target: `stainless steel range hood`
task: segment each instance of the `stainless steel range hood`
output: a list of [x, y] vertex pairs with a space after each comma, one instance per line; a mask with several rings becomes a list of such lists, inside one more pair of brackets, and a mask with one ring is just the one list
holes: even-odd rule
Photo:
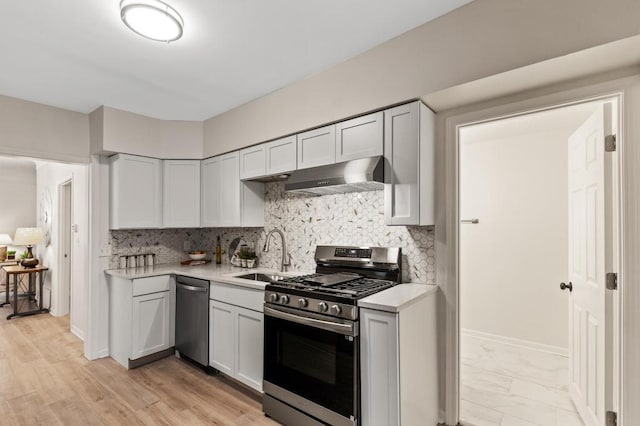
[[290, 177], [285, 183], [285, 190], [289, 192], [306, 193], [318, 195], [379, 190], [383, 189], [384, 175], [384, 160], [382, 156], [376, 156], [316, 167], [294, 171]]

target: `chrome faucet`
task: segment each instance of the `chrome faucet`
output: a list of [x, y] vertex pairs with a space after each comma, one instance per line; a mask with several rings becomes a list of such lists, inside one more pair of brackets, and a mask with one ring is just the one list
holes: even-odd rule
[[269, 251], [270, 238], [274, 232], [280, 235], [282, 243], [282, 251], [281, 268], [281, 272], [286, 272], [288, 266], [290, 266], [290, 256], [287, 252], [285, 237], [283, 232], [279, 228], [275, 228], [268, 232], [263, 249], [264, 253]]

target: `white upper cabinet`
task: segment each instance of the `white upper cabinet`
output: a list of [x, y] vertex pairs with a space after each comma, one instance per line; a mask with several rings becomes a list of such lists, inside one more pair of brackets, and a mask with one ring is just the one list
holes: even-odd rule
[[200, 175], [201, 169], [201, 162], [198, 160], [163, 160], [163, 226], [167, 228], [196, 227], [200, 227], [200, 205], [201, 189], [200, 191], [201, 179]]
[[297, 151], [296, 136], [294, 135], [263, 144], [265, 145], [266, 157], [266, 175], [273, 175], [290, 172], [297, 169]]
[[220, 161], [219, 157], [214, 157], [202, 161], [201, 166], [201, 226], [208, 227], [218, 226], [220, 222]]
[[210, 158], [202, 161], [202, 189], [201, 193], [202, 215], [201, 227], [225, 227], [230, 226], [259, 227], [264, 226], [264, 184], [260, 182], [241, 181], [239, 177], [240, 159], [240, 153], [236, 152], [217, 157]]
[[219, 197], [218, 202], [220, 207], [219, 226], [241, 226], [241, 184], [239, 174], [239, 154], [237, 151], [232, 153], [221, 156], [220, 161]]
[[384, 112], [379, 112], [341, 122], [336, 124], [336, 162], [340, 162], [367, 157], [383, 155], [384, 123]]
[[335, 135], [335, 125], [331, 125], [299, 134], [297, 136], [297, 169], [302, 169], [329, 164], [335, 163], [336, 159], [335, 146], [336, 142]]
[[240, 150], [239, 152], [240, 164], [240, 179], [247, 179], [265, 176], [266, 172], [265, 143], [260, 145], [254, 146]]
[[110, 229], [158, 228], [162, 226], [162, 161], [157, 159], [123, 154], [118, 154], [110, 157]]
[[385, 221], [387, 225], [431, 225], [435, 224], [434, 210], [434, 114], [421, 102], [417, 101], [412, 103], [389, 109], [384, 112], [384, 139], [385, 177], [384, 200]]

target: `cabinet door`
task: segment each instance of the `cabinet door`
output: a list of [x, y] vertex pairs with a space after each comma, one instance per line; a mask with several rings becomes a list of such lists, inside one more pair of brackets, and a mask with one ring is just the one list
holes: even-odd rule
[[296, 168], [301, 169], [335, 163], [336, 159], [335, 150], [335, 124], [303, 133], [297, 135], [297, 153], [298, 159]]
[[219, 156], [201, 161], [201, 225], [204, 227], [214, 227], [220, 225], [220, 161]]
[[420, 225], [419, 210], [420, 206], [419, 193], [419, 175], [420, 165], [419, 134], [420, 116], [419, 101], [409, 104], [385, 110], [385, 146], [384, 150], [385, 162], [384, 172], [385, 176], [384, 199], [385, 224], [390, 225]]
[[361, 392], [362, 424], [370, 426], [393, 426], [400, 425], [399, 396], [399, 388], [398, 325], [397, 314], [366, 309], [361, 309], [361, 378], [362, 388]]
[[263, 376], [263, 314], [261, 313], [242, 308], [237, 308], [236, 323], [235, 374], [236, 379], [258, 391], [262, 392]]
[[256, 177], [265, 177], [266, 171], [265, 144], [259, 145], [243, 149], [239, 152], [240, 162], [240, 179], [248, 179]]
[[172, 228], [189, 227], [200, 227], [200, 199], [201, 195], [200, 186], [201, 182], [200, 177], [200, 160], [164, 160], [163, 165], [163, 226]]
[[272, 175], [290, 172], [296, 170], [297, 156], [296, 135], [273, 141], [265, 144], [266, 158], [266, 175]]
[[220, 196], [219, 200], [220, 206], [220, 226], [241, 226], [240, 206], [240, 189], [239, 164], [239, 155], [237, 151], [220, 157]]
[[209, 325], [209, 365], [230, 376], [234, 375], [235, 325], [235, 310], [233, 306], [225, 303], [210, 300]]
[[359, 117], [336, 124], [336, 162], [339, 162], [368, 157], [383, 155], [383, 130], [384, 112], [378, 112], [364, 116]]
[[131, 359], [134, 360], [169, 348], [170, 336], [170, 291], [156, 293], [133, 297], [132, 310], [132, 326]]
[[161, 160], [152, 158], [135, 156], [123, 154], [119, 154], [110, 158], [110, 229], [160, 228], [162, 224], [162, 175]]
[[264, 183], [258, 182], [246, 181], [241, 183], [241, 188], [242, 202], [241, 206], [242, 216], [242, 227], [264, 227]]

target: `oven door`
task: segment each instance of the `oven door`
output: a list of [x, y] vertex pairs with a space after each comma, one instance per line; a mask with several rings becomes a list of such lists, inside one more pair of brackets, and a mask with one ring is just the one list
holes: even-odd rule
[[265, 306], [264, 311], [265, 334], [264, 339], [264, 389], [266, 393], [324, 422], [335, 424], [353, 425], [357, 422], [359, 406], [358, 371], [359, 351], [358, 322], [335, 319], [316, 314], [306, 312], [302, 315], [290, 308]]

